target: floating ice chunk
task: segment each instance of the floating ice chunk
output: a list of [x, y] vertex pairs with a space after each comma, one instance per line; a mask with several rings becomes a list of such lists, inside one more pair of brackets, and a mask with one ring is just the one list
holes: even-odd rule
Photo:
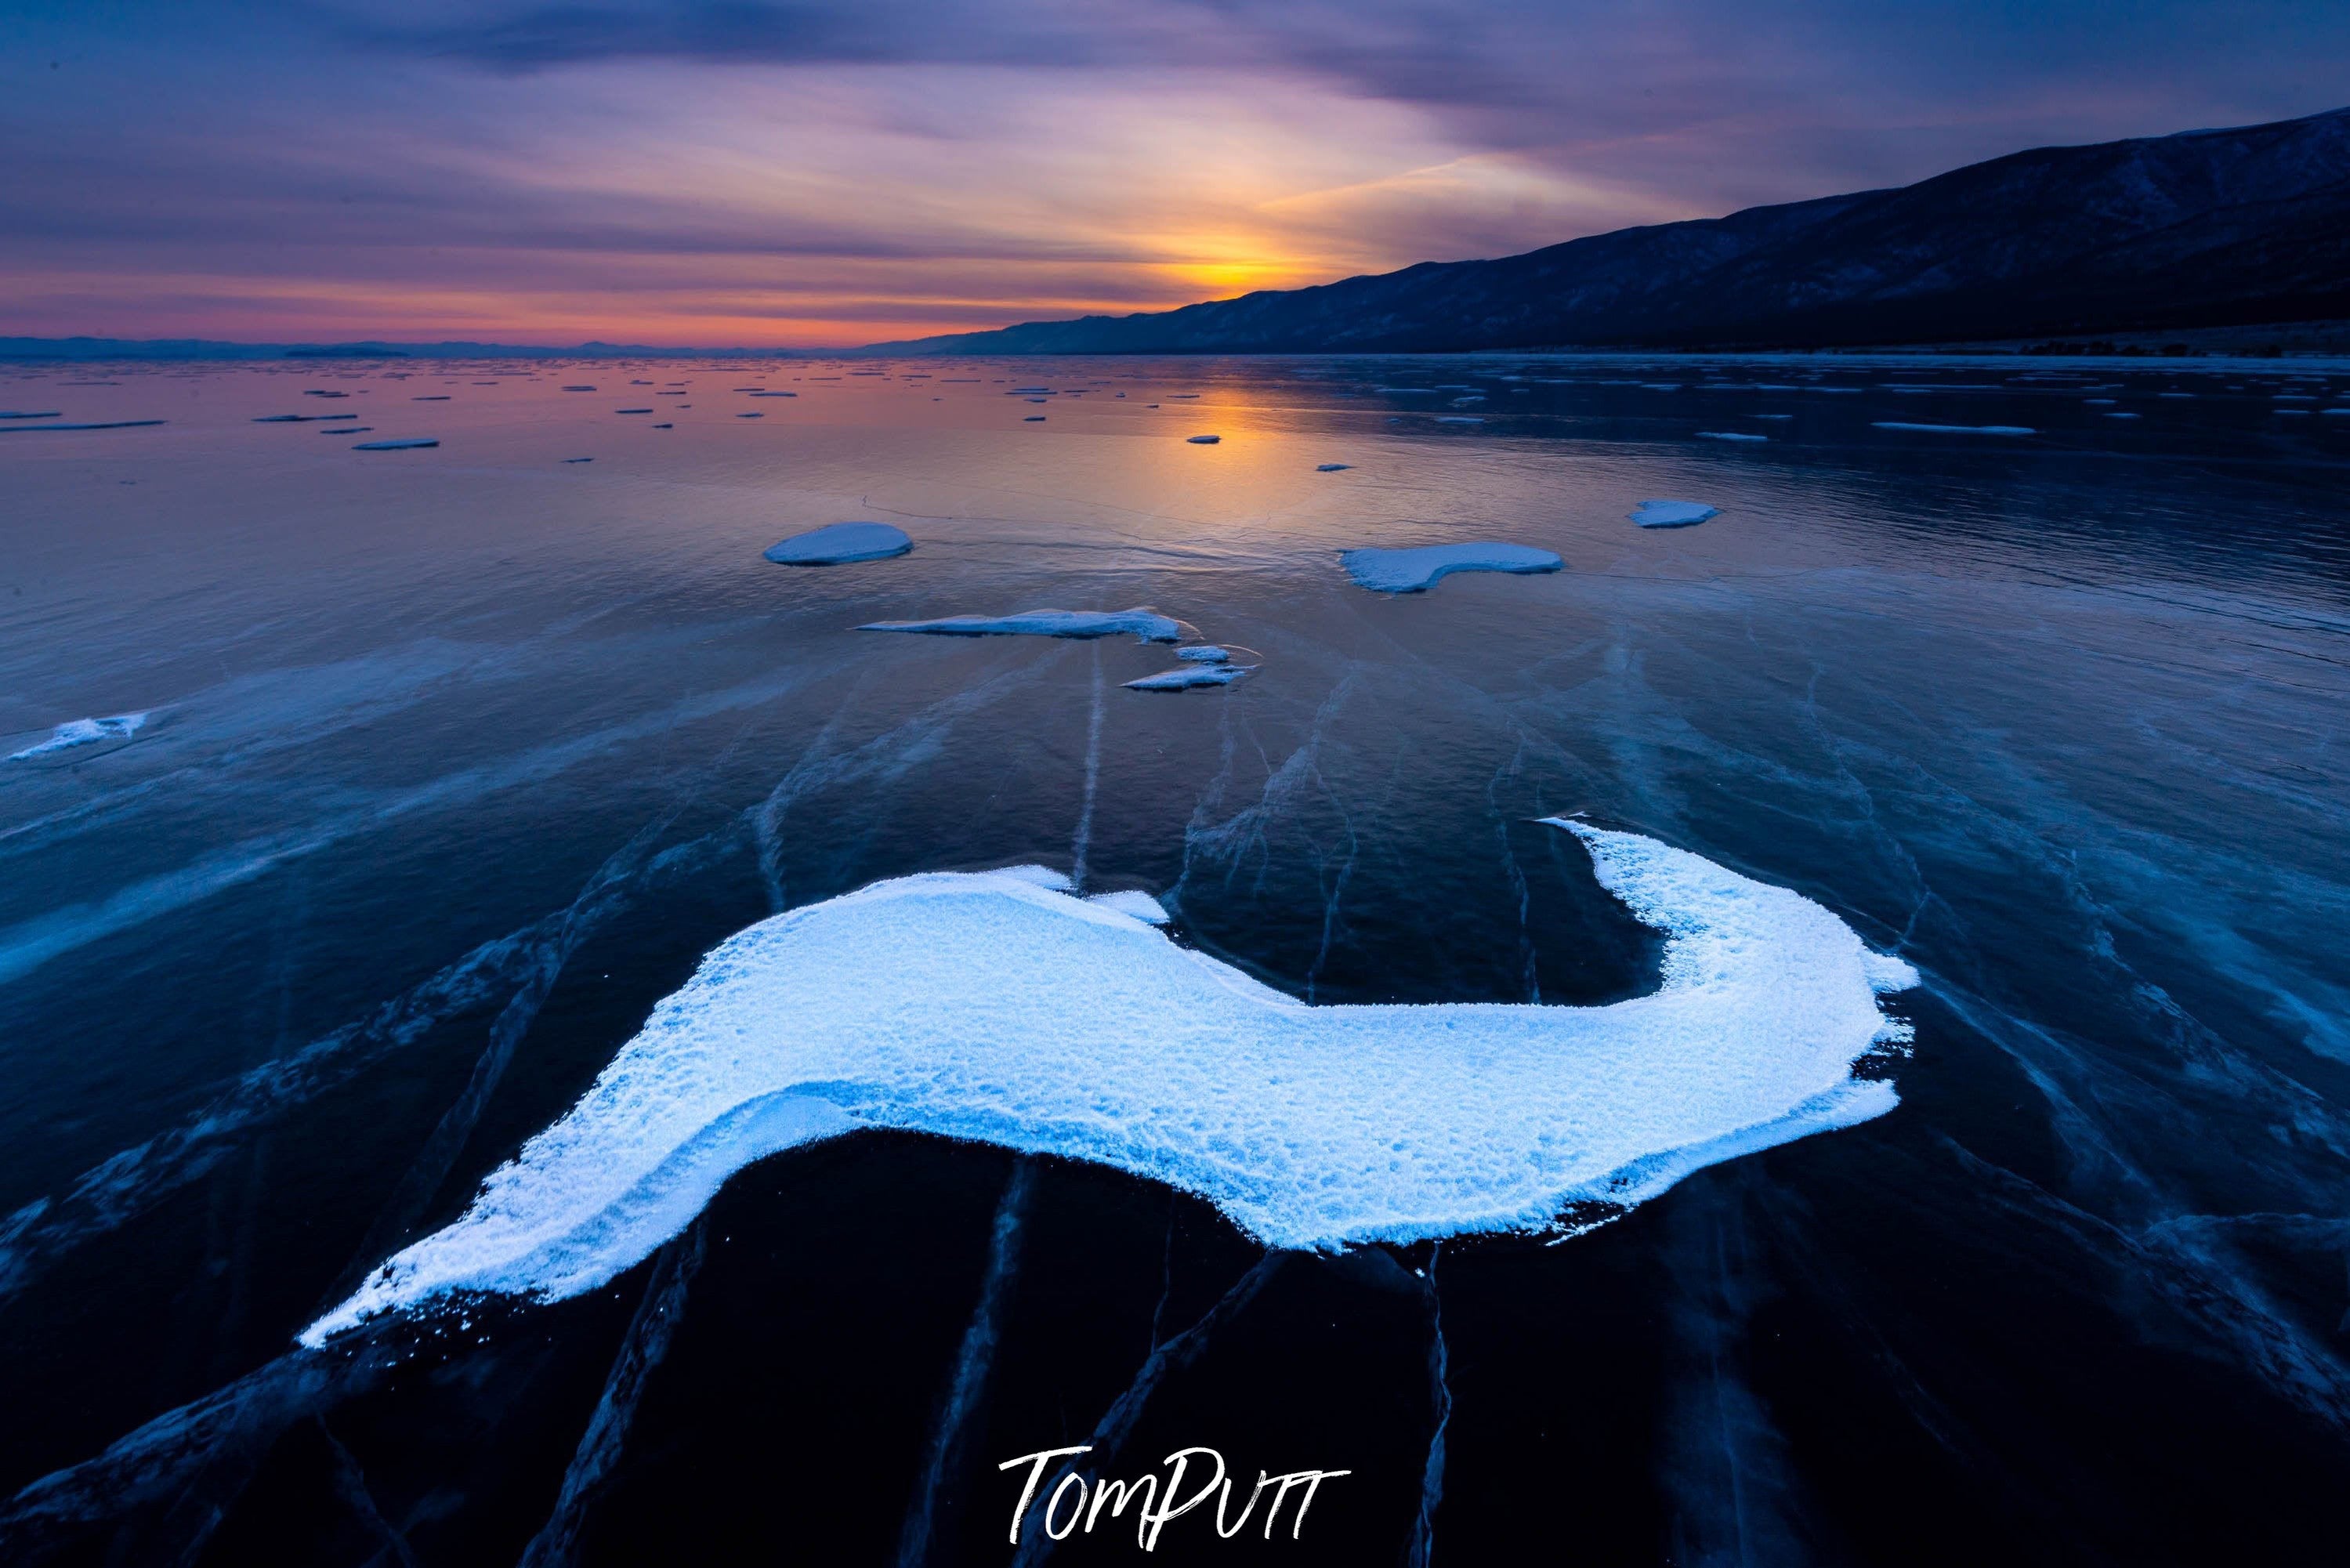
[[1645, 389], [1648, 389], [1668, 392], [1679, 389], [1680, 383], [1637, 383]]
[[786, 538], [763, 552], [764, 559], [783, 565], [834, 565], [882, 559], [905, 555], [913, 547], [910, 535], [895, 526], [879, 522], [847, 522], [827, 525]]
[[1039, 415], [1024, 417], [1024, 422], [1045, 422], [1048, 416]]
[[109, 740], [130, 740], [151, 716], [151, 711], [143, 711], [104, 717], [78, 719], [58, 725], [47, 740], [10, 754], [10, 761], [27, 760]]
[[1176, 656], [1180, 659], [1191, 661], [1218, 664], [1229, 662], [1231, 658], [1230, 651], [1220, 645], [1199, 645], [1177, 649]]
[[60, 411], [57, 410], [36, 411], [0, 410], [0, 420], [16, 420], [56, 419], [61, 417]]
[[670, 422], [654, 423], [650, 428], [663, 430], [671, 430], [674, 428], [674, 424]]
[[1979, 426], [1898, 421], [1872, 421], [1873, 428], [1912, 432], [1978, 434], [1997, 436], [2027, 437], [2036, 434], [2035, 428], [2006, 425], [1982, 425]]
[[1563, 558], [1552, 552], [1526, 545], [1497, 542], [1479, 542], [1399, 549], [1361, 548], [1343, 553], [1339, 561], [1349, 576], [1359, 586], [1377, 592], [1407, 593], [1425, 590], [1440, 578], [1453, 572], [1472, 571], [1531, 574], [1555, 572], [1563, 567]]
[[437, 395], [417, 395], [411, 397], [411, 400], [451, 400], [451, 395], [444, 394]]
[[614, 410], [618, 414], [629, 415], [639, 414], [650, 414], [656, 410], [651, 408], [633, 408], [620, 409]]
[[1353, 465], [1344, 463], [1334, 462], [1316, 465], [1315, 472], [1330, 472], [1347, 471]]
[[142, 419], [144, 420], [46, 424], [21, 424], [0, 426], [0, 433], [34, 433], [45, 431], [72, 431], [130, 428], [160, 425], [167, 421], [161, 419]]
[[1115, 910], [1154, 926], [1167, 924], [1170, 918], [1164, 908], [1150, 895], [1135, 890], [1119, 890], [1091, 896], [1086, 900], [1090, 904]]
[[597, 386], [585, 384], [562, 386], [561, 389], [567, 392], [592, 392], [598, 390]]
[[571, 464], [590, 462], [595, 460], [591, 457], [583, 456], [560, 460], [567, 464]]
[[1219, 444], [1222, 437], [1216, 434], [1196, 434], [1185, 438], [1189, 444]]
[[1701, 503], [1666, 499], [1653, 499], [1640, 502], [1628, 517], [1639, 526], [1651, 528], [1689, 526], [1703, 523], [1719, 514], [1719, 509]]
[[1185, 632], [1182, 624], [1145, 607], [1113, 612], [1098, 612], [1037, 609], [998, 618], [966, 615], [929, 620], [868, 623], [854, 629], [962, 636], [1034, 635], [1089, 639], [1131, 632], [1142, 642], [1176, 642]]
[[750, 420], [764, 419], [764, 411], [737, 412], [735, 417], [739, 419]]
[[352, 450], [367, 452], [405, 450], [436, 447], [440, 444], [437, 438], [402, 438], [356, 444]]
[[1195, 663], [1125, 682], [1127, 689], [1149, 691], [1172, 691], [1228, 685], [1253, 671], [1256, 667], [1225, 663], [1199, 664]]
[[320, 434], [331, 436], [345, 436], [357, 433], [371, 433], [373, 427], [359, 426], [355, 427], [342, 427], [335, 431], [317, 432]]
[[2085, 405], [2097, 406], [2111, 406], [2117, 400], [2108, 397], [2096, 397], [2081, 400]]
[[[797, 394], [792, 390], [763, 390], [751, 393], [753, 397], [766, 398], [795, 398]], [[681, 394], [663, 394], [667, 395], [683, 395]]]
[[1445, 416], [1436, 416], [1433, 422], [1451, 424], [1476, 425], [1485, 422], [1483, 419], [1478, 416], [1449, 415]]
[[1763, 434], [1750, 432], [1731, 432], [1701, 431], [1695, 433], [1699, 439], [1704, 439], [1737, 442], [1766, 442], [1769, 438]]
[[1666, 938], [1657, 992], [1601, 1008], [1512, 1004], [1309, 1006], [1169, 937], [1112, 901], [1075, 898], [1012, 872], [910, 875], [768, 919], [721, 944], [627, 1044], [577, 1104], [490, 1176], [463, 1216], [395, 1254], [300, 1336], [313, 1347], [369, 1318], [466, 1291], [556, 1300], [601, 1286], [683, 1229], [736, 1170], [776, 1151], [869, 1127], [919, 1132], [1097, 1163], [1200, 1196], [1266, 1247], [1302, 1249], [1551, 1228], [1571, 1204], [1643, 1202], [1700, 1167], [1883, 1114], [1898, 1102], [1891, 1083], [1853, 1077], [1856, 1063], [1908, 1031], [1880, 1010], [1878, 994], [1916, 983], [1908, 965], [1870, 952], [1846, 922], [1818, 904], [1641, 836], [1551, 819], [1587, 846], [1599, 883]]
[[2318, 411], [2322, 417], [2350, 417], [2350, 406], [2326, 408]]

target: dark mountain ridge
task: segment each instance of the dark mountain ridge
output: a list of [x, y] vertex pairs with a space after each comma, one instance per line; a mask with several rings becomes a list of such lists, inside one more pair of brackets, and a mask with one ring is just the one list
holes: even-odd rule
[[1541, 347], [1815, 348], [2224, 327], [2350, 317], [2350, 109], [2266, 125], [2019, 152], [1902, 187], [1744, 210], [1722, 218], [1625, 229], [1494, 260], [1420, 264], [1397, 272], [1119, 317], [1097, 317], [873, 346], [873, 353], [986, 353], [1455, 351]]

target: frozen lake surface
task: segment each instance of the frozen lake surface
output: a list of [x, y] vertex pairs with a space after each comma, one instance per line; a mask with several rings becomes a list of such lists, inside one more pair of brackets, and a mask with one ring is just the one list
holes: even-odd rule
[[[818, 1561], [890, 1562], [918, 1510], [943, 1562], [1003, 1563], [1018, 1454], [1091, 1440], [1124, 1476], [1197, 1442], [1249, 1469], [1335, 1468], [1295, 1562], [1513, 1562], [1542, 1539], [1602, 1562], [2193, 1563], [2325, 1558], [2350, 1449], [2350, 995], [2338, 936], [2350, 918], [2350, 374], [2329, 365], [1760, 358], [243, 365], [0, 369], [0, 408], [39, 411], [0, 458], [0, 1560], [247, 1563], [736, 1561], [792, 1534]], [[1692, 905], [1627, 898], [1608, 845], [1705, 867], [1721, 1012], [1682, 1028]], [[1555, 573], [1455, 572], [1430, 593], [1364, 593], [1337, 556], [1501, 540], [1559, 556]], [[851, 516], [920, 541], [879, 566], [783, 572], [761, 553]], [[1806, 911], [1804, 983], [1759, 983], [1767, 911]], [[685, 383], [657, 425], [569, 390]], [[318, 441], [319, 392], [404, 452]], [[296, 1335], [354, 1299], [400, 1306], [313, 1349]], [[486, 1293], [370, 1287], [401, 1256]], [[1160, 1557], [1229, 1558], [1194, 1515], [1168, 1525]], [[1657, 497], [1703, 497], [1705, 527], [1631, 527]], [[986, 896], [885, 920], [908, 887]], [[1052, 1554], [1107, 1562], [1127, 1537]]]

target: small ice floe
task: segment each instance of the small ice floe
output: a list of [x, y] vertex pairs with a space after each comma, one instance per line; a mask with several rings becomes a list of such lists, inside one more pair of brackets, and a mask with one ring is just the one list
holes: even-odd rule
[[1395, 594], [1424, 591], [1443, 576], [1455, 572], [1476, 571], [1518, 574], [1541, 574], [1559, 571], [1565, 563], [1555, 553], [1526, 545], [1498, 542], [1478, 542], [1399, 549], [1362, 548], [1344, 552], [1339, 559], [1344, 569], [1357, 585], [1372, 591]]
[[370, 433], [373, 427], [358, 426], [341, 428], [335, 431], [316, 432], [331, 436], [345, 436], [357, 433]]
[[2029, 437], [2036, 434], [2035, 428], [2006, 425], [1964, 425], [1900, 421], [1872, 421], [1872, 428], [1911, 432], [1973, 434], [2010, 437]]
[[1679, 389], [1680, 383], [1637, 383], [1645, 389], [1667, 392]]
[[160, 418], [126, 421], [45, 424], [22, 424], [0, 426], [0, 433], [35, 433], [46, 431], [78, 431], [161, 425], [166, 421]]
[[[2106, 412], [2103, 417], [2112, 420], [2134, 421], [2142, 417], [2136, 412], [2128, 411]], [[2287, 411], [2306, 413], [2308, 410], [2287, 410]]]
[[1875, 951], [1829, 908], [1652, 838], [1553, 817], [1587, 852], [1597, 884], [1661, 938], [1659, 983], [1646, 994], [1601, 1006], [1496, 1003], [1312, 1005], [1169, 936], [1132, 894], [1073, 897], [1067, 877], [1042, 867], [910, 875], [769, 917], [718, 945], [567, 1109], [486, 1178], [462, 1216], [368, 1270], [355, 1291], [300, 1333], [311, 1348], [372, 1318], [493, 1293], [543, 1304], [601, 1288], [687, 1228], [737, 1171], [783, 1150], [871, 1130], [982, 1143], [1091, 1163], [1196, 1195], [1260, 1246], [1304, 1251], [1506, 1232], [1566, 1234], [1583, 1205], [1629, 1210], [1706, 1167], [1871, 1120], [1899, 1103], [1883, 1070], [1857, 1071], [1911, 1033], [1882, 999], [1918, 982], [1909, 964]]
[[671, 430], [674, 428], [673, 423], [668, 422], [654, 423], [650, 428], [661, 430]]
[[2350, 417], [2350, 406], [2326, 408], [2318, 411], [2322, 417]]
[[568, 392], [592, 392], [598, 389], [595, 385], [579, 384], [563, 386], [560, 389]]
[[560, 460], [567, 464], [583, 463], [594, 462], [594, 458], [583, 456]]
[[1701, 503], [1668, 499], [1653, 499], [1641, 502], [1628, 516], [1638, 526], [1652, 528], [1680, 527], [1701, 524], [1719, 514], [1719, 509]]
[[652, 408], [629, 408], [615, 410], [615, 413], [625, 415], [650, 414], [655, 411]]
[[1040, 415], [1024, 416], [1024, 422], [1045, 422], [1047, 416]]
[[1222, 437], [1216, 434], [1196, 434], [1185, 438], [1189, 444], [1219, 444]]
[[1757, 421], [1793, 421], [1794, 415], [1783, 413], [1763, 413], [1746, 416]]
[[369, 452], [407, 450], [436, 447], [440, 444], [437, 438], [401, 438], [356, 444], [352, 450]]
[[2097, 406], [2111, 406], [2117, 400], [2108, 397], [2096, 397], [2081, 400], [2085, 405]]
[[1078, 639], [1090, 639], [1131, 632], [1142, 642], [1178, 642], [1186, 632], [1183, 624], [1142, 606], [1120, 611], [1077, 611], [1037, 609], [996, 618], [966, 615], [927, 620], [868, 623], [854, 629], [957, 636], [1036, 635]]
[[[764, 398], [796, 398], [796, 392], [790, 390], [763, 390], [749, 394], [754, 397]], [[684, 395], [682, 394], [663, 394], [667, 395]]]
[[78, 719], [57, 726], [50, 739], [10, 754], [10, 761], [29, 760], [109, 740], [130, 740], [151, 715], [144, 711], [104, 717]]
[[746, 412], [739, 412], [734, 416], [739, 419], [751, 420], [764, 418], [764, 411], [748, 411]]
[[1763, 434], [1752, 432], [1734, 432], [1701, 431], [1695, 432], [1698, 439], [1702, 439], [1737, 442], [1766, 442], [1769, 438]]
[[55, 419], [62, 416], [59, 410], [36, 411], [0, 410], [0, 420]]
[[[2314, 411], [2306, 409], [2296, 409], [2282, 408], [2272, 410], [2275, 415], [2284, 417], [2309, 417]], [[2109, 415], [2105, 417], [2136, 417]]]
[[1315, 472], [1333, 472], [1349, 470], [1352, 465], [1336, 462], [1317, 464]]
[[439, 394], [437, 395], [416, 395], [411, 397], [411, 400], [451, 400], [451, 394]]
[[1434, 422], [1450, 424], [1478, 425], [1485, 422], [1482, 417], [1460, 415], [1436, 416]]
[[1180, 659], [1201, 663], [1219, 664], [1229, 662], [1232, 656], [1230, 650], [1219, 645], [1209, 644], [1179, 649], [1175, 655]]
[[1177, 691], [1194, 689], [1226, 686], [1253, 671], [1256, 667], [1224, 663], [1188, 665], [1122, 683], [1128, 689], [1149, 691]]
[[836, 565], [883, 559], [908, 554], [913, 546], [910, 536], [898, 527], [879, 522], [858, 521], [834, 524], [788, 537], [763, 552], [764, 559], [780, 564], [805, 566]]

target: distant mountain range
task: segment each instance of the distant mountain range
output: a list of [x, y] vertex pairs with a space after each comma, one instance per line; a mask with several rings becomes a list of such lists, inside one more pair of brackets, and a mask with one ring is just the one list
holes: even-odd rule
[[798, 357], [801, 351], [786, 349], [672, 348], [591, 342], [570, 348], [507, 345], [468, 341], [410, 344], [367, 341], [335, 344], [264, 344], [198, 339], [120, 339], [81, 337], [53, 338], [0, 337], [0, 361], [198, 360], [249, 360], [290, 358], [494, 358], [523, 359], [738, 358], [762, 359]]
[[874, 354], [1441, 351], [1536, 348], [1805, 348], [1957, 342], [2338, 319], [2350, 316], [2350, 109], [2274, 124], [2014, 153], [1904, 187], [1746, 210], [1725, 217], [1621, 230], [1502, 259], [1423, 265], [1298, 290], [1269, 291], [1159, 313], [1045, 322], [871, 347]]

